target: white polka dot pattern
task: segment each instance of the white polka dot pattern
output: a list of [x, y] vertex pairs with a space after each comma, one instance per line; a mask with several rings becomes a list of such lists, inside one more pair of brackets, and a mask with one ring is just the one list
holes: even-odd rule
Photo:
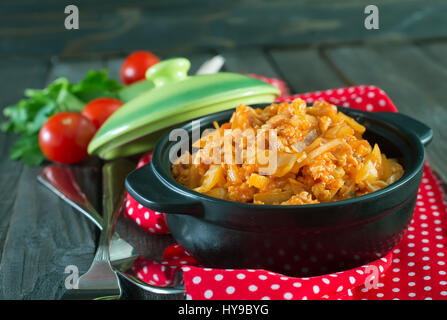
[[[142, 229], [151, 234], [168, 234], [169, 232], [164, 214], [146, 208], [140, 204], [127, 193], [126, 198], [125, 207], [125, 216], [135, 221]], [[152, 152], [148, 152], [142, 156], [137, 165], [137, 169], [138, 168], [150, 162], [152, 157]]]
[[[439, 183], [430, 168], [425, 165], [422, 183], [419, 189], [414, 216], [402, 242], [393, 250], [394, 259], [389, 271], [380, 280], [384, 285], [377, 289], [372, 289], [359, 295], [363, 299], [402, 299], [423, 300], [429, 298], [436, 300], [447, 299], [443, 293], [447, 289], [446, 244], [447, 240], [446, 218], [446, 209]], [[444, 217], [443, 221], [437, 217]]]
[[[366, 271], [366, 266], [336, 274], [329, 280], [324, 276], [304, 278], [285, 277], [281, 274], [277, 274], [261, 269], [250, 272], [247, 270], [237, 270], [237, 272], [229, 272], [224, 269], [213, 269], [207, 272], [202, 268], [190, 266], [187, 269], [183, 268], [185, 285], [188, 294], [193, 299], [202, 299], [208, 290], [212, 290], [214, 299], [224, 300], [229, 299], [249, 299], [258, 300], [268, 298], [272, 300], [309, 299], [352, 299], [354, 296], [352, 282], [365, 283], [370, 274]], [[380, 259], [370, 264], [378, 270], [380, 265], [384, 271], [388, 269], [391, 264], [392, 254], [390, 253], [384, 260]], [[225, 275], [216, 283], [215, 279], [216, 275]], [[361, 273], [355, 272], [359, 270], [363, 271]]]

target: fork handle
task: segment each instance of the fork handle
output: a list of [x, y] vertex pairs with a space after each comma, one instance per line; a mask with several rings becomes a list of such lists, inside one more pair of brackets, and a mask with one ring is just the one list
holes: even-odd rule
[[110, 263], [109, 246], [109, 242], [111, 238], [114, 224], [119, 213], [122, 208], [124, 202], [126, 191], [124, 184], [125, 178], [129, 172], [135, 168], [135, 164], [125, 159], [119, 159], [106, 163], [103, 167], [102, 174], [103, 172], [103, 228], [100, 235], [98, 247], [95, 259], [99, 259], [104, 260]]

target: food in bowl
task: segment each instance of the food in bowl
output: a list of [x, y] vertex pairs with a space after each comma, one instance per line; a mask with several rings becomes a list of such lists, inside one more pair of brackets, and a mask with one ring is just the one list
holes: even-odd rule
[[[324, 101], [318, 101], [309, 106], [301, 98], [291, 102], [274, 103], [262, 109], [241, 105], [233, 113], [230, 120], [220, 125], [214, 122], [215, 130], [209, 131], [192, 145], [199, 150], [185, 153], [171, 166], [173, 177], [181, 184], [198, 192], [217, 198], [238, 202], [275, 205], [298, 205], [322, 203], [343, 200], [367, 194], [382, 189], [400, 179], [405, 171], [396, 159], [389, 158], [381, 152], [378, 144], [371, 145], [367, 140], [362, 138], [366, 128], [354, 119], [337, 110], [336, 106]], [[274, 165], [266, 163], [265, 159], [274, 160]]]
[[[259, 268], [293, 276], [307, 277], [345, 270], [363, 265], [382, 257], [395, 247], [402, 238], [412, 218], [423, 173], [425, 154], [424, 146], [429, 144], [433, 136], [433, 131], [422, 123], [401, 113], [393, 112], [374, 112], [338, 107], [339, 110], [367, 128], [363, 135], [371, 144], [377, 143], [386, 155], [398, 159], [405, 171], [402, 177], [390, 186], [365, 195], [339, 201], [308, 205], [264, 205], [224, 200], [194, 191], [175, 180], [172, 171], [172, 161], [188, 148], [193, 153], [190, 142], [198, 140], [194, 133], [194, 123], [190, 121], [176, 128], [182, 132], [182, 143], [172, 137], [172, 131], [160, 138], [154, 149], [151, 162], [130, 173], [126, 180], [126, 188], [134, 199], [149, 209], [165, 213], [168, 227], [175, 240], [202, 265], [212, 268], [248, 269]], [[202, 128], [213, 128], [213, 121], [221, 125], [229, 121], [235, 110], [227, 110], [198, 118]], [[263, 108], [269, 105], [251, 105]]]

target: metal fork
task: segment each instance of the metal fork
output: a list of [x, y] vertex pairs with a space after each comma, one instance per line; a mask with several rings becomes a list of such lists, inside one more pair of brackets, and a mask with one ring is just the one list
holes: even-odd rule
[[68, 289], [61, 299], [118, 299], [121, 295], [121, 289], [118, 277], [112, 268], [110, 263], [109, 248], [109, 242], [111, 237], [113, 226], [124, 199], [125, 194], [124, 183], [124, 179], [129, 172], [134, 169], [134, 164], [129, 161], [123, 159], [119, 159], [103, 165], [103, 223], [98, 246], [94, 259], [91, 266], [87, 272], [79, 278], [77, 289]]
[[[75, 168], [53, 164], [45, 167], [37, 177], [39, 182], [63, 200], [92, 221], [99, 229], [103, 230], [103, 219], [90, 202], [82, 190], [75, 176]], [[129, 266], [139, 255], [133, 246], [118, 235], [117, 232], [113, 232], [110, 242], [109, 247], [110, 260], [114, 271], [119, 275], [121, 281], [126, 281], [131, 285], [132, 289], [151, 292], [157, 294], [177, 294], [185, 292], [180, 271], [173, 275], [171, 287], [160, 287], [146, 283], [129, 273]]]
[[[103, 218], [96, 210], [80, 187], [75, 176], [75, 168], [53, 164], [45, 167], [36, 179], [43, 185], [90, 220], [101, 230], [103, 229]], [[138, 257], [138, 253], [129, 243], [124, 240], [115, 232], [113, 232], [109, 247], [110, 260], [113, 265], [118, 265], [132, 261]]]

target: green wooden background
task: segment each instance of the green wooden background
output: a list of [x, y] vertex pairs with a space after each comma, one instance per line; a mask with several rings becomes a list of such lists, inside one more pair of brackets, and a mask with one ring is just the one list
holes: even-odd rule
[[[137, 49], [146, 48], [154, 50], [161, 55], [183, 55], [205, 50], [250, 47], [282, 46], [366, 41], [381, 41], [385, 39], [413, 39], [438, 38], [447, 36], [446, 20], [447, 14], [447, 2], [443, 0], [377, 0], [373, 2], [365, 0], [326, 1], [304, 0], [165, 0], [161, 1], [123, 0], [76, 1], [56, 0], [3, 0], [0, 4], [0, 46], [2, 55], [46, 56], [50, 55], [85, 56], [122, 53]], [[64, 25], [64, 7], [69, 4], [77, 4], [80, 14], [80, 30], [65, 30]], [[364, 7], [371, 3], [377, 6], [380, 12], [380, 30], [366, 30], [364, 26]]]

